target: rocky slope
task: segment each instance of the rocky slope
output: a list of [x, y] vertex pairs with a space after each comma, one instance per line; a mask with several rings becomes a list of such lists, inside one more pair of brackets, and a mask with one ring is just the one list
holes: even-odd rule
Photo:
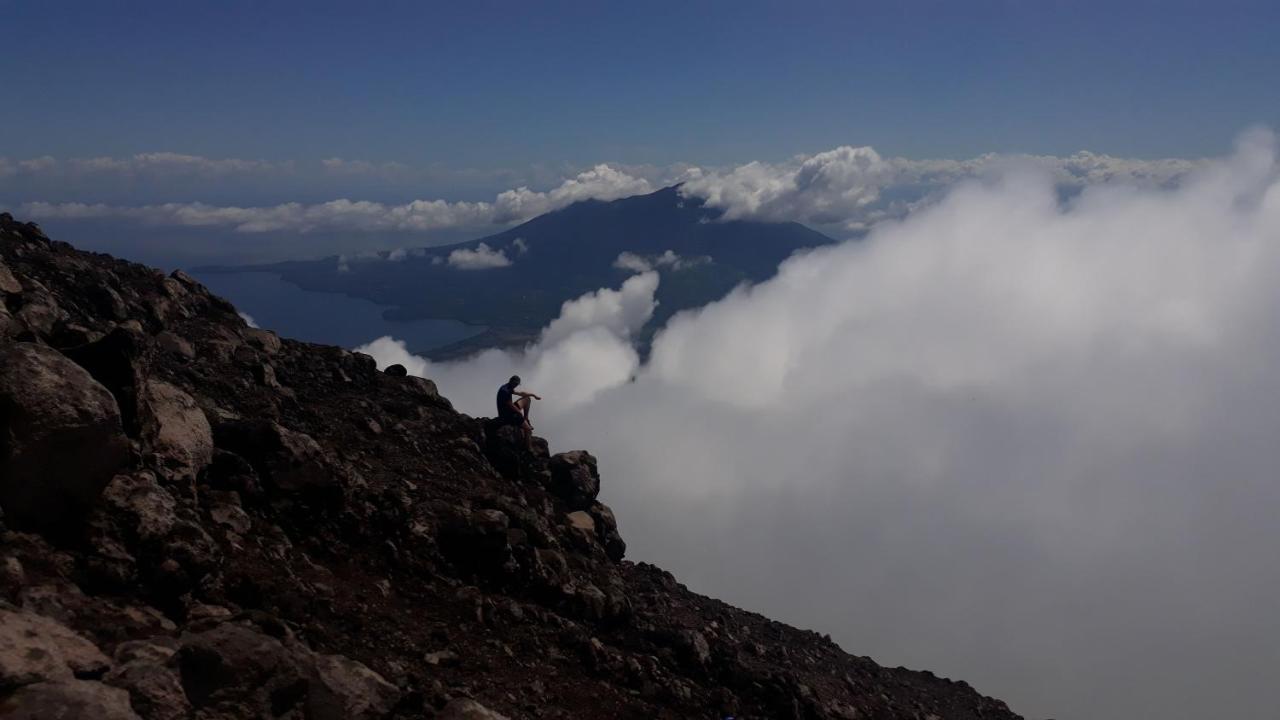
[[842, 651], [827, 638], [783, 625], [690, 592], [660, 568], [624, 560], [625, 547], [611, 509], [596, 501], [600, 481], [595, 458], [583, 451], [551, 455], [543, 441], [530, 453], [505, 431], [454, 411], [429, 380], [378, 372], [371, 358], [332, 347], [296, 343], [245, 325], [233, 307], [179, 272], [171, 275], [50, 241], [35, 226], [0, 217], [0, 717], [175, 720], [398, 718], [1016, 718], [1004, 704], [932, 674], [885, 668]]

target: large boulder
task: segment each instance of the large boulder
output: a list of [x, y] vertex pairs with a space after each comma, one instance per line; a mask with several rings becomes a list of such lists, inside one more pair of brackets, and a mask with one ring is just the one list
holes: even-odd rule
[[308, 720], [374, 720], [385, 717], [400, 699], [400, 691], [380, 675], [361, 663], [340, 655], [318, 655], [313, 659], [306, 706]]
[[178, 477], [193, 478], [211, 462], [214, 447], [211, 427], [204, 413], [191, 396], [176, 386], [165, 382], [152, 380], [146, 383], [146, 406], [149, 411], [145, 433], [150, 441], [153, 452], [158, 456], [163, 469]]
[[131, 708], [129, 692], [99, 682], [71, 680], [67, 681], [45, 682], [20, 688], [0, 702], [0, 716], [8, 720], [84, 720], [88, 718], [95, 720], [142, 720]]
[[191, 707], [172, 661], [175, 649], [168, 646], [145, 641], [129, 641], [121, 644], [115, 651], [116, 666], [103, 680], [107, 684], [127, 691], [133, 708], [146, 720], [184, 720], [190, 716]]
[[127, 525], [143, 540], [157, 540], [166, 536], [171, 532], [177, 521], [175, 500], [171, 494], [158, 484], [153, 474], [143, 471], [137, 473], [117, 475], [102, 492], [105, 506], [124, 516]]
[[197, 710], [227, 703], [239, 704], [256, 712], [255, 717], [304, 717], [308, 720], [373, 720], [386, 717], [400, 700], [400, 691], [380, 675], [361, 663], [340, 655], [318, 655], [285, 632], [281, 639], [267, 635], [248, 624], [226, 622], [203, 631], [184, 635], [174, 659], [187, 697]]
[[244, 335], [250, 345], [256, 348], [267, 355], [277, 355], [283, 346], [278, 336], [273, 332], [268, 330], [256, 328], [249, 328], [244, 331]]
[[216, 429], [214, 437], [218, 447], [232, 452], [248, 460], [258, 475], [277, 489], [289, 492], [317, 488], [333, 488], [340, 484], [341, 476], [335, 464], [315, 440], [304, 433], [291, 430], [273, 422], [262, 420], [237, 420], [220, 424]]
[[572, 510], [588, 510], [601, 490], [596, 458], [586, 451], [573, 451], [552, 456], [549, 463], [551, 474], [551, 491], [566, 502]]
[[266, 703], [272, 690], [279, 690], [306, 680], [303, 670], [291, 651], [279, 640], [264, 634], [249, 626], [236, 623], [223, 623], [205, 631], [184, 635], [176, 656], [176, 662], [186, 695], [193, 705], [198, 708], [226, 700]]
[[515, 481], [523, 481], [536, 480], [544, 475], [549, 454], [545, 440], [535, 436], [530, 444], [526, 442], [520, 429], [495, 418], [482, 420], [483, 440], [482, 451], [485, 457], [503, 478]]
[[37, 289], [24, 293], [22, 306], [14, 313], [15, 318], [21, 322], [31, 334], [43, 339], [50, 338], [61, 325], [67, 321], [69, 315], [59, 304], [53, 295], [33, 281]]
[[115, 396], [126, 433], [132, 437], [139, 437], [143, 418], [144, 380], [149, 362], [147, 337], [136, 323], [126, 323], [117, 327], [104, 337], [96, 341], [63, 350], [64, 354], [86, 370]]
[[49, 681], [100, 677], [109, 667], [109, 660], [94, 644], [55, 620], [29, 611], [0, 607], [0, 690]]
[[501, 568], [510, 557], [509, 534], [510, 521], [505, 513], [492, 509], [473, 511], [460, 510], [442, 526], [439, 540], [441, 550], [458, 568], [466, 572], [495, 570]]
[[588, 512], [594, 521], [595, 529], [598, 540], [604, 547], [606, 553], [611, 560], [618, 562], [625, 556], [626, 544], [618, 531], [616, 518], [612, 510], [606, 505], [596, 502], [591, 507]]
[[110, 392], [84, 369], [50, 347], [28, 343], [16, 343], [0, 347], [0, 504], [4, 508], [6, 522], [19, 527], [49, 527], [87, 508], [129, 457], [129, 443], [123, 431], [118, 406]]

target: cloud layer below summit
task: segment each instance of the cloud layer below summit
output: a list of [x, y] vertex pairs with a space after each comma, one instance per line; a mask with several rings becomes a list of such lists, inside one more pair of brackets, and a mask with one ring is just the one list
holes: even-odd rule
[[[684, 164], [661, 168], [600, 164], [551, 182], [548, 190], [533, 190], [526, 184], [498, 193], [489, 200], [418, 199], [400, 203], [343, 197], [326, 201], [222, 204], [206, 200], [146, 202], [143, 198], [179, 183], [197, 195], [203, 186], [215, 190], [235, 181], [290, 187], [305, 178], [315, 182], [345, 183], [368, 192], [398, 194], [423, 182], [427, 171], [396, 163], [327, 158], [313, 168], [303, 163], [236, 159], [215, 159], [172, 153], [145, 153], [126, 158], [0, 158], [0, 198], [21, 214], [40, 220], [112, 220], [166, 227], [222, 228], [242, 233], [384, 232], [429, 233], [452, 229], [483, 231], [507, 226], [587, 198], [606, 200], [646, 193], [669, 184], [684, 183], [684, 192], [724, 211], [727, 218], [804, 222], [838, 234], [861, 230], [880, 219], [901, 216], [956, 181], [980, 176], [1013, 165], [1045, 168], [1061, 187], [1072, 188], [1111, 183], [1167, 186], [1197, 166], [1199, 162], [1179, 159], [1133, 160], [1083, 152], [1067, 157], [986, 155], [966, 160], [915, 160], [882, 156], [870, 147], [842, 147], [777, 163], [751, 162], [724, 168], [703, 168]], [[131, 205], [82, 199], [51, 201], [31, 194], [54, 183], [79, 188], [83, 196], [95, 196], [126, 182], [137, 191]]]
[[[1094, 183], [1064, 200], [1060, 164], [1021, 162], [974, 174], [901, 221], [880, 224], [864, 239], [814, 251], [785, 262], [776, 278], [669, 321], [643, 364], [628, 340], [649, 317], [662, 267], [578, 300], [525, 352], [491, 351], [467, 362], [434, 364], [411, 357], [390, 337], [364, 347], [383, 362], [401, 362], [430, 377], [465, 411], [491, 415], [495, 388], [514, 371], [547, 400], [535, 405], [535, 424], [557, 449], [589, 448], [600, 457], [607, 503], [614, 505], [633, 558], [658, 562], [701, 591], [833, 636], [852, 651], [965, 679], [1031, 717], [1260, 717], [1268, 714], [1272, 669], [1280, 665], [1273, 608], [1280, 604], [1280, 571], [1276, 567], [1280, 411], [1280, 323], [1280, 191], [1274, 137], [1256, 131], [1243, 136], [1234, 155], [1167, 176], [1143, 169], [1144, 185]], [[887, 162], [856, 151], [787, 166], [736, 168], [721, 175], [719, 203], [755, 213], [821, 211], [865, 198], [833, 190]]]

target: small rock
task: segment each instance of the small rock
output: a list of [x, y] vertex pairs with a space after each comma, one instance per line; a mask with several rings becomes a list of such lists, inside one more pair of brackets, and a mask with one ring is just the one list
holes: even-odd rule
[[256, 328], [249, 328], [244, 331], [249, 343], [268, 355], [275, 355], [279, 353], [282, 347], [279, 337], [272, 331]]
[[103, 499], [108, 506], [127, 516], [129, 526], [135, 528], [139, 538], [146, 540], [159, 539], [169, 534], [177, 520], [175, 512], [176, 502], [170, 493], [159, 485], [152, 474], [146, 471], [125, 475], [117, 475], [104, 490]]
[[16, 557], [10, 556], [6, 556], [0, 564], [0, 590], [9, 591], [15, 591], [23, 587], [26, 583], [26, 577], [24, 569], [20, 561]]
[[444, 650], [428, 653], [424, 657], [424, 661], [429, 664], [434, 666], [453, 667], [457, 666], [460, 662], [460, 658], [455, 652], [448, 650]]
[[405, 377], [408, 375], [406, 367], [401, 364], [393, 364], [388, 366], [384, 369], [384, 373], [390, 376], [397, 377]]
[[216, 523], [228, 528], [241, 535], [245, 535], [252, 527], [252, 521], [248, 514], [240, 507], [232, 504], [219, 504], [212, 507], [209, 512], [211, 519]]
[[576, 511], [567, 514], [566, 517], [569, 522], [571, 527], [582, 530], [588, 531], [594, 533], [596, 529], [595, 521], [588, 512], [580, 511]]
[[0, 262], [0, 293], [9, 294], [21, 294], [23, 289], [21, 284], [8, 267], [4, 263]]
[[506, 716], [491, 710], [474, 700], [467, 698], [461, 698], [450, 701], [436, 716], [437, 720], [509, 720]]
[[176, 356], [189, 360], [193, 360], [196, 356], [196, 351], [190, 342], [172, 332], [165, 331], [159, 334], [156, 338], [157, 346], [163, 350]]

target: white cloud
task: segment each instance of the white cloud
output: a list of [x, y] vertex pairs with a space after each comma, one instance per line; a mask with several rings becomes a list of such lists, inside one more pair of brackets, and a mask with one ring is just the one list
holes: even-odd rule
[[820, 226], [837, 226], [856, 231], [886, 217], [900, 217], [913, 207], [909, 204], [884, 202], [884, 191], [893, 188], [913, 188], [922, 196], [948, 187], [955, 182], [1012, 167], [1033, 166], [1047, 170], [1059, 185], [1075, 188], [1106, 183], [1170, 185], [1203, 163], [1181, 159], [1137, 160], [1083, 152], [1066, 157], [988, 154], [967, 160], [884, 158], [872, 148], [844, 146], [825, 152], [799, 156], [780, 164], [751, 162], [727, 170], [688, 168], [682, 178], [682, 194], [703, 199], [708, 206], [723, 210], [725, 219], [754, 219], [772, 221], [798, 221]]
[[613, 263], [613, 267], [620, 269], [638, 273], [649, 272], [652, 268], [652, 264], [642, 256], [628, 251], [623, 251]]
[[[372, 355], [381, 367], [400, 362], [413, 374], [432, 378], [443, 388], [447, 388], [450, 399], [477, 414], [492, 414], [493, 395], [496, 389], [493, 378], [519, 374], [530, 388], [548, 398], [546, 406], [563, 412], [577, 403], [588, 401], [603, 390], [626, 382], [639, 366], [639, 358], [629, 340], [650, 318], [656, 306], [654, 296], [660, 280], [655, 272], [629, 277], [618, 290], [603, 289], [564, 303], [560, 316], [542, 332], [539, 341], [520, 351], [487, 350], [461, 363], [432, 363], [408, 353], [403, 342], [386, 336], [354, 349]], [[536, 424], [543, 409], [541, 403], [534, 408]]]
[[512, 243], [513, 248], [520, 254], [524, 254], [528, 252], [529, 248], [527, 242], [522, 237], [517, 237]]
[[503, 223], [527, 219], [587, 199], [610, 200], [651, 192], [654, 188], [648, 181], [626, 174], [603, 163], [564, 181], [560, 186], [548, 192], [535, 192], [523, 187], [501, 193], [496, 199], [494, 222]]
[[[432, 377], [463, 410], [490, 415], [493, 391], [515, 369], [547, 400], [535, 405], [535, 423], [558, 449], [588, 447], [600, 457], [606, 498], [616, 509], [633, 557], [667, 566], [695, 589], [833, 635], [854, 652], [964, 678], [1030, 716], [1126, 718], [1267, 717], [1277, 655], [1272, 610], [1280, 599], [1277, 570], [1280, 447], [1272, 437], [1280, 422], [1280, 323], [1280, 183], [1271, 135], [1245, 135], [1235, 156], [1202, 166], [1173, 188], [1103, 185], [1060, 202], [1053, 171], [1030, 164], [966, 182], [900, 222], [879, 225], [865, 241], [830, 247], [788, 260], [774, 279], [673, 319], [653, 342], [650, 362], [641, 367], [616, 327], [631, 329], [644, 313], [609, 295], [590, 296], [564, 313], [526, 354], [490, 351], [465, 362], [409, 366]], [[389, 338], [367, 349], [384, 361]]]
[[612, 264], [614, 268], [638, 273], [647, 272], [653, 269], [665, 267], [678, 271], [712, 262], [712, 258], [708, 256], [684, 257], [671, 250], [667, 250], [662, 254], [650, 257], [642, 256], [629, 251], [621, 252]]
[[248, 314], [243, 312], [238, 313], [241, 318], [249, 327], [253, 328], [257, 328], [259, 327], [253, 317]]
[[335, 157], [321, 160], [321, 166], [326, 173], [345, 176], [369, 176], [391, 178], [408, 177], [413, 170], [407, 165], [395, 161], [377, 163], [365, 160], [351, 160]]
[[458, 269], [465, 270], [482, 270], [510, 266], [512, 263], [503, 250], [494, 250], [482, 242], [475, 249], [459, 248], [450, 253], [447, 260], [448, 264]]
[[[682, 164], [663, 167], [600, 164], [562, 180], [549, 191], [536, 191], [524, 186], [498, 193], [491, 202], [421, 199], [399, 205], [342, 198], [318, 204], [289, 203], [259, 206], [219, 206], [196, 202], [126, 206], [105, 204], [26, 202], [20, 211], [40, 219], [116, 218], [164, 226], [229, 227], [241, 232], [384, 231], [423, 232], [513, 224], [585, 199], [609, 200], [650, 192], [659, 187], [683, 181], [682, 192], [724, 212], [724, 218], [806, 222], [832, 232], [862, 230], [883, 219], [903, 217], [953, 183], [1015, 166], [1031, 166], [1046, 169], [1061, 187], [1072, 188], [1114, 183], [1166, 186], [1176, 181], [1202, 163], [1177, 159], [1139, 160], [1082, 152], [1066, 157], [988, 154], [965, 160], [885, 158], [872, 148], [845, 146], [779, 163], [750, 162], [731, 168], [702, 168]], [[328, 158], [302, 173], [297, 163], [196, 156], [161, 151], [122, 158], [103, 157], [62, 160], [47, 156], [21, 160], [0, 158], [0, 178], [9, 184], [36, 179], [54, 180], [187, 179], [204, 180], [289, 177], [309, 173], [356, 181], [362, 178], [411, 183], [440, 169], [416, 169], [400, 163]]]
[[125, 158], [100, 157], [90, 158], [75, 158], [61, 162], [51, 157], [43, 158], [47, 161], [40, 168], [31, 168], [32, 172], [60, 172], [75, 176], [94, 174], [107, 174], [131, 177], [145, 175], [196, 175], [207, 176], [262, 173], [284, 171], [292, 166], [288, 163], [273, 163], [261, 160], [249, 160], [232, 158], [220, 159], [170, 152], [155, 152], [138, 154]]
[[655, 258], [653, 262], [658, 267], [667, 267], [677, 271], [694, 267], [712, 262], [711, 256], [682, 256], [669, 249]]
[[550, 347], [581, 330], [600, 327], [604, 328], [617, 337], [626, 338], [641, 327], [651, 316], [656, 305], [654, 295], [659, 283], [658, 273], [643, 273], [628, 278], [618, 290], [604, 288], [563, 304], [560, 315], [543, 330], [540, 339], [541, 346]]
[[691, 170], [682, 190], [685, 194], [703, 198], [709, 206], [724, 209], [726, 219], [755, 218], [779, 221], [797, 219], [822, 225], [840, 222], [878, 198], [880, 187], [886, 184], [892, 173], [892, 165], [883, 160], [873, 148], [844, 146], [781, 166], [755, 162], [740, 166], [727, 173]]

